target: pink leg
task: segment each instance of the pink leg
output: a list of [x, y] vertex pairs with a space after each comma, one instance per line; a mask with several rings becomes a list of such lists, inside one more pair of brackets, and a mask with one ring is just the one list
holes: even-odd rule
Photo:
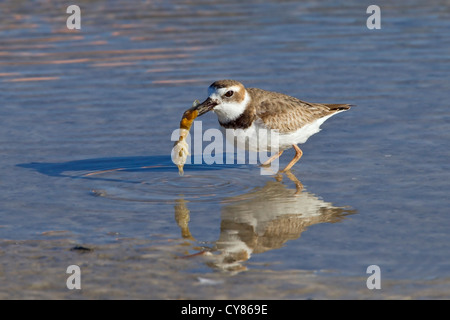
[[303, 153], [301, 149], [296, 145], [293, 145], [294, 149], [296, 150], [296, 154], [289, 164], [280, 172], [285, 172], [291, 169], [294, 164], [301, 158]]
[[283, 151], [282, 149], [281, 151], [280, 151], [276, 154], [272, 156], [265, 162], [260, 166], [267, 166], [273, 161], [282, 155]]

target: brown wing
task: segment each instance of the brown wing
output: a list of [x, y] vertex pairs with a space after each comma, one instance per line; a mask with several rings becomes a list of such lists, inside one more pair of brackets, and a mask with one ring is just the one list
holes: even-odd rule
[[294, 131], [315, 120], [332, 114], [338, 111], [349, 109], [351, 106], [344, 104], [327, 104], [311, 103], [305, 102], [293, 97], [279, 93], [267, 91], [255, 88], [246, 89], [251, 92], [254, 105], [258, 106], [256, 109], [256, 116], [260, 118], [268, 128], [279, 130], [282, 134]]

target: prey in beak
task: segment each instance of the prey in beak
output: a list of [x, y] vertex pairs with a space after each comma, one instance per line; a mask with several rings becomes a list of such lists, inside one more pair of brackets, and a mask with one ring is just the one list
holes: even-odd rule
[[195, 118], [207, 112], [212, 110], [218, 103], [211, 99], [212, 98], [208, 98], [200, 104], [198, 100], [194, 101], [193, 106], [189, 109], [185, 111], [182, 118], [180, 122], [180, 135], [179, 140], [174, 143], [173, 153], [172, 160], [178, 167], [180, 175], [183, 175], [183, 167], [189, 154], [188, 149], [188, 145], [186, 141], [186, 137], [188, 134], [192, 124]]
[[191, 114], [193, 111], [197, 111], [198, 113], [197, 117], [198, 116], [200, 116], [212, 110], [218, 103], [213, 100], [209, 97], [205, 100], [205, 101], [191, 108], [186, 111], [187, 112], [189, 111]]

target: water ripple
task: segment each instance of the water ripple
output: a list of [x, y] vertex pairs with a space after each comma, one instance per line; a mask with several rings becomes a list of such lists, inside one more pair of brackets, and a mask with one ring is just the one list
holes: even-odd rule
[[[255, 177], [260, 177], [257, 166], [245, 165], [223, 165], [217, 164], [209, 165], [203, 164], [185, 165], [185, 176], [179, 176], [177, 167], [173, 164], [168, 156], [151, 156], [147, 157], [131, 157], [103, 158], [80, 160], [58, 163], [33, 163], [17, 165], [26, 168], [31, 168], [41, 173], [49, 176], [68, 177], [77, 180], [81, 179], [90, 181], [89, 186], [93, 195], [109, 198], [114, 200], [165, 203], [171, 203], [176, 200], [182, 195], [187, 201], [221, 201], [227, 198], [243, 194], [255, 188]], [[85, 182], [82, 187], [86, 187]]]
[[[239, 195], [247, 192], [255, 187], [252, 183], [253, 170], [244, 170], [237, 168], [229, 168], [225, 169], [218, 165], [213, 168], [206, 169], [203, 167], [196, 168], [188, 167], [184, 176], [180, 176], [168, 167], [168, 171], [163, 172], [163, 167], [136, 169], [124, 169], [112, 171], [104, 171], [95, 175], [96, 180], [101, 177], [103, 181], [91, 191], [93, 195], [100, 196], [116, 200], [125, 201], [153, 202], [162, 203], [171, 203], [177, 200], [182, 195], [184, 199], [193, 202], [202, 202], [221, 201], [227, 198]], [[210, 172], [215, 169], [224, 171], [220, 174]], [[95, 177], [92, 174], [87, 177]]]

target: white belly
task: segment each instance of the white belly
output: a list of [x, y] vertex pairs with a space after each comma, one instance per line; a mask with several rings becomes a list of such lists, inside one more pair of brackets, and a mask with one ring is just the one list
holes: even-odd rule
[[327, 119], [338, 113], [343, 111], [339, 111], [335, 113], [325, 117], [320, 118], [313, 122], [306, 125], [294, 132], [286, 134], [281, 134], [279, 139], [280, 149], [286, 149], [290, 148], [294, 144], [302, 144], [306, 142], [308, 138], [317, 133], [321, 130], [320, 127]]
[[291, 148], [293, 144], [302, 144], [306, 142], [308, 138], [321, 130], [320, 127], [326, 120], [337, 113], [342, 112], [340, 111], [312, 122], [293, 132], [289, 133], [280, 133], [276, 130], [271, 130], [267, 128], [261, 120], [257, 120], [247, 129], [221, 129], [225, 134], [228, 141], [242, 149], [254, 151], [258, 152], [263, 151], [283, 150]]

